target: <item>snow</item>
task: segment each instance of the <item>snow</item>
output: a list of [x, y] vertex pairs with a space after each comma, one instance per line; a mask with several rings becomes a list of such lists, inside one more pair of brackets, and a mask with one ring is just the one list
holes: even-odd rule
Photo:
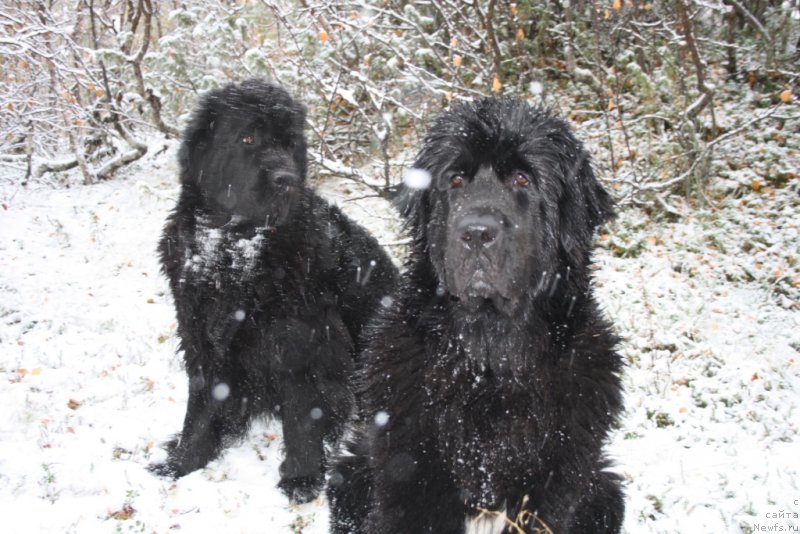
[[411, 168], [404, 173], [403, 180], [406, 186], [412, 189], [424, 190], [430, 187], [432, 178], [429, 172], [423, 169]]
[[[244, 440], [204, 468], [175, 482], [154, 477], [144, 467], [166, 456], [158, 446], [181, 428], [188, 383], [178, 354], [174, 312], [165, 277], [160, 274], [155, 247], [177, 189], [173, 147], [159, 156], [153, 149], [133, 168], [108, 183], [55, 189], [41, 184], [18, 187], [19, 176], [0, 176], [0, 291], [0, 404], [0, 510], [6, 532], [302, 532], [307, 534], [326, 533], [328, 513], [324, 499], [293, 507], [276, 488], [282, 438], [279, 426], [259, 421]], [[725, 196], [718, 209], [698, 209], [677, 223], [654, 220], [641, 211], [628, 209], [599, 241], [596, 275], [598, 298], [625, 340], [627, 411], [609, 449], [628, 482], [625, 532], [741, 532], [768, 525], [798, 525], [800, 474], [798, 439], [800, 392], [800, 318], [798, 310], [798, 177], [778, 187], [753, 191], [747, 169], [731, 173], [719, 182], [740, 189], [742, 194]], [[318, 189], [375, 234], [397, 256], [403, 254], [397, 221], [386, 202], [349, 181], [328, 179]], [[236, 243], [239, 259], [246, 263], [259, 243]], [[798, 168], [788, 148], [781, 152], [786, 168]], [[386, 424], [391, 414], [378, 411], [375, 424]], [[227, 384], [218, 384], [214, 393], [225, 396]]]

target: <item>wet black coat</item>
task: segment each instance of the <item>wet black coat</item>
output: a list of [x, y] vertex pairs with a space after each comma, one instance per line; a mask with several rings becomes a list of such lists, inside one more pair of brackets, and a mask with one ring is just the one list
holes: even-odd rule
[[153, 466], [155, 472], [178, 477], [207, 465], [230, 441], [243, 435], [254, 415], [268, 414], [281, 418], [286, 450], [279, 484], [294, 502], [313, 498], [322, 486], [325, 461], [323, 441], [337, 438], [354, 405], [347, 380], [353, 369], [354, 348], [360, 331], [394, 281], [397, 271], [374, 238], [305, 186], [306, 147], [303, 135], [304, 111], [283, 89], [255, 79], [210, 93], [203, 98], [186, 131], [180, 152], [181, 190], [178, 202], [168, 219], [158, 250], [175, 302], [180, 340], [189, 381], [189, 397], [183, 431], [170, 445], [167, 462]]
[[[617, 339], [596, 305], [590, 286], [590, 248], [596, 227], [612, 216], [611, 199], [595, 178], [587, 155], [565, 122], [546, 111], [505, 99], [487, 99], [472, 105], [458, 105], [437, 119], [414, 166], [431, 173], [431, 186], [418, 191], [404, 186], [398, 203], [414, 237], [410, 259], [392, 303], [367, 330], [359, 378], [362, 421], [348, 452], [334, 463], [329, 484], [332, 532], [458, 534], [475, 516], [504, 514], [524, 532], [585, 533], [618, 532], [624, 514], [619, 477], [608, 473], [601, 448], [621, 408], [620, 357], [615, 350]], [[463, 251], [495, 223], [468, 225], [474, 214], [492, 214], [502, 239], [493, 234], [482, 239], [493, 246], [479, 253], [491, 266], [501, 262], [506, 268], [496, 274]], [[460, 280], [456, 269], [471, 269], [466, 282]], [[511, 249], [522, 258], [504, 259]]]

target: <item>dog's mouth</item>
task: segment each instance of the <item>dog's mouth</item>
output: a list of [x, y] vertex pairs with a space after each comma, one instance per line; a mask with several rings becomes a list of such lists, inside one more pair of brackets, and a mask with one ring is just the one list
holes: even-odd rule
[[505, 313], [514, 307], [514, 300], [508, 292], [498, 282], [497, 277], [492, 275], [487, 269], [477, 268], [468, 275], [455, 276], [453, 291], [453, 296], [468, 310], [473, 312], [495, 310]]
[[268, 215], [262, 219], [238, 214], [233, 214], [221, 228], [229, 232], [236, 234], [241, 234], [242, 237], [249, 238], [257, 234], [268, 235], [277, 233], [280, 217]]

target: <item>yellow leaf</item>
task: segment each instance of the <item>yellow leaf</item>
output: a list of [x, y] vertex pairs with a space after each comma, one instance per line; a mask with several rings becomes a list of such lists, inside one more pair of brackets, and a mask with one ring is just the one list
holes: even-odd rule
[[758, 191], [761, 189], [761, 182], [757, 179], [753, 179], [751, 185], [752, 189], [757, 192]]
[[622, 7], [622, 3], [621, 0], [613, 0], [613, 2], [612, 6], [615, 11], [620, 11]]
[[512, 16], [516, 17], [518, 13], [518, 11], [517, 4], [513, 3], [512, 3], [510, 7], [510, 9]]
[[31, 370], [31, 375], [36, 376], [41, 374], [41, 368], [37, 367]]
[[319, 38], [322, 43], [327, 43], [329, 39], [329, 37], [327, 31], [323, 30], [319, 33]]
[[453, 37], [450, 44], [451, 48], [455, 48], [458, 46], [459, 42], [458, 38], [457, 37]]
[[604, 12], [604, 19], [606, 19], [606, 20], [610, 18], [610, 11], [607, 9], [605, 9]]
[[783, 91], [782, 91], [779, 96], [780, 100], [784, 103], [787, 103], [791, 101], [793, 95], [792, 94], [791, 90], [787, 89]]
[[453, 62], [454, 66], [459, 67], [461, 66], [462, 62], [463, 59], [461, 55], [454, 55], [453, 58]]
[[496, 93], [500, 92], [502, 85], [500, 80], [499, 77], [495, 76], [493, 82], [492, 87], [492, 91]]
[[615, 104], [613, 100], [609, 99], [608, 102], [608, 108], [607, 106], [608, 111], [611, 111], [615, 109]]
[[517, 29], [516, 40], [520, 42], [524, 40], [525, 36], [524, 30], [521, 28]]
[[96, 89], [95, 92], [95, 96], [99, 98], [103, 97], [105, 94], [105, 92], [101, 89]]
[[13, 103], [9, 103], [7, 104], [7, 108], [9, 111], [13, 111], [14, 108]]

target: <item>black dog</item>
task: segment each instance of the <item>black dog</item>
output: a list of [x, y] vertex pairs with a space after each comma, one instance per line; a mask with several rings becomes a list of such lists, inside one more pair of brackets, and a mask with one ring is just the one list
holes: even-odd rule
[[353, 410], [353, 396], [347, 382], [353, 368], [354, 342], [362, 327], [394, 282], [396, 270], [375, 239], [305, 187], [306, 145], [303, 134], [304, 110], [283, 89], [257, 79], [211, 92], [204, 97], [186, 129], [179, 155], [182, 193], [168, 220], [159, 248], [164, 271], [169, 279], [177, 312], [179, 333], [189, 380], [189, 398], [183, 431], [168, 447], [168, 461], [151, 467], [156, 473], [178, 477], [207, 465], [232, 438], [242, 437], [254, 415], [271, 414], [282, 418], [286, 456], [281, 466], [281, 488], [296, 503], [314, 498], [322, 486], [325, 463], [323, 441], [336, 438]]
[[362, 427], [345, 455], [335, 461], [328, 487], [333, 532], [381, 533], [552, 532], [556, 534], [618, 532], [624, 508], [620, 479], [607, 471], [602, 446], [621, 408], [620, 357], [615, 351], [617, 339], [599, 311], [590, 288], [590, 251], [596, 227], [613, 216], [611, 198], [595, 178], [587, 154], [566, 123], [545, 110], [507, 99], [485, 99], [471, 105], [457, 105], [436, 120], [414, 165], [432, 179], [424, 190], [402, 186], [398, 203], [414, 237], [410, 258], [392, 304], [366, 329], [360, 392]]

